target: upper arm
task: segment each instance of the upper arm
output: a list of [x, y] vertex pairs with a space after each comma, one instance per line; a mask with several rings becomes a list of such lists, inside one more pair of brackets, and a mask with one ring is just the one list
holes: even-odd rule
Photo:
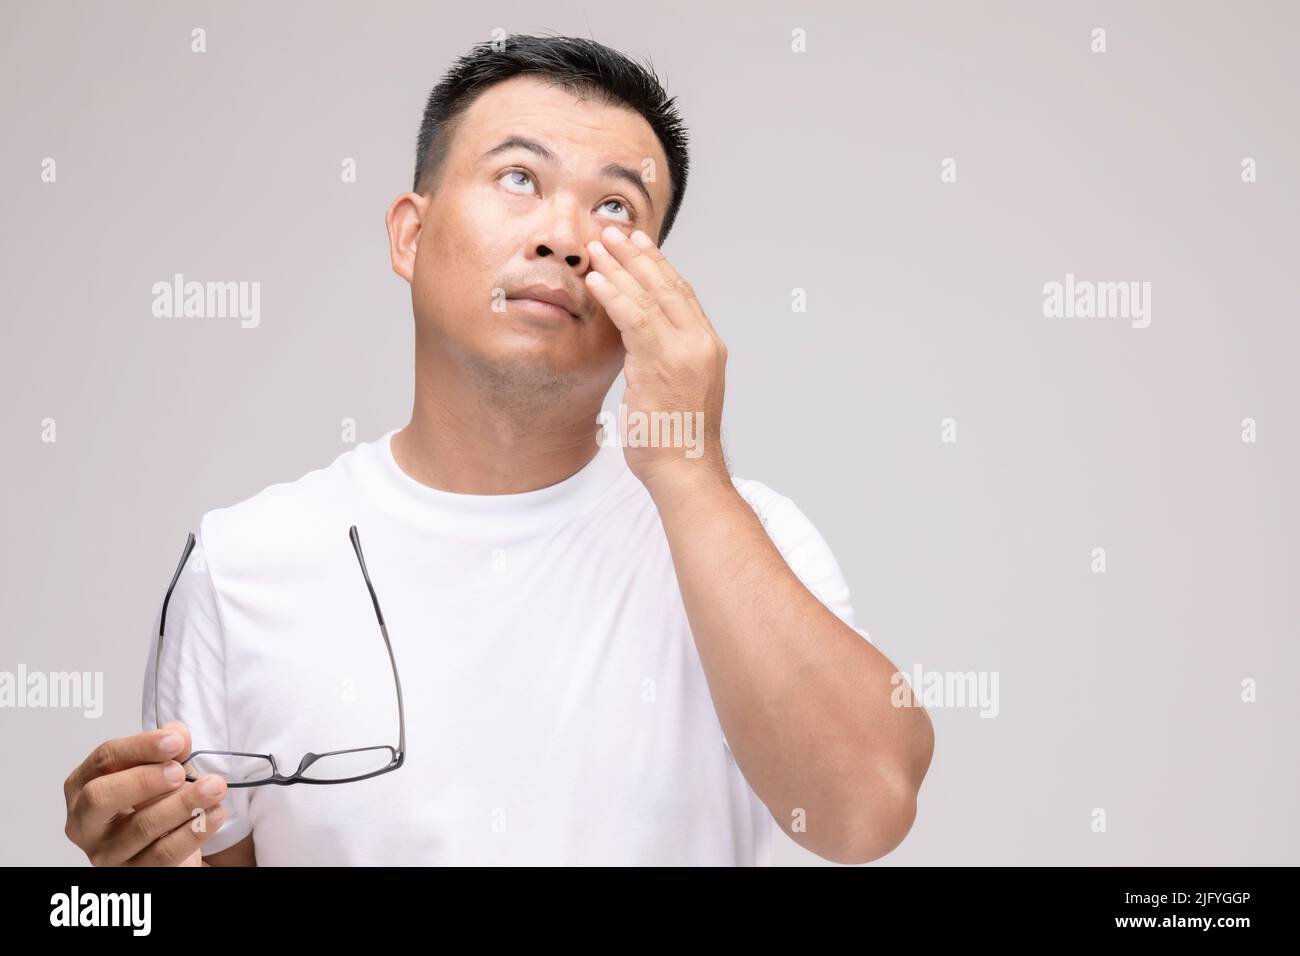
[[[855, 613], [848, 585], [826, 541], [813, 524], [791, 500], [758, 481], [746, 479], [732, 478], [737, 490], [755, 512], [770, 538], [794, 574], [817, 599], [864, 639], [873, 643], [869, 633], [855, 624]], [[723, 743], [730, 750], [730, 743], [723, 732]]]

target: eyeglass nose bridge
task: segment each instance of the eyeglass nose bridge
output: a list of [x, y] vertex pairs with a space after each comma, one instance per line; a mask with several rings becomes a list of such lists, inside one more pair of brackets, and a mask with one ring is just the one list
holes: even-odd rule
[[308, 752], [303, 757], [297, 770], [293, 774], [285, 775], [279, 772], [278, 765], [273, 754], [258, 755], [268, 759], [271, 766], [271, 775], [260, 782], [264, 783], [271, 782], [279, 784], [288, 783], [295, 780], [312, 764], [323, 755]]
[[324, 755], [308, 752], [302, 758], [296, 771], [288, 776], [280, 773], [274, 755], [270, 754], [265, 755], [270, 762], [272, 770], [271, 776], [267, 780], [277, 783], [287, 783], [298, 779], [304, 772], [309, 767]]

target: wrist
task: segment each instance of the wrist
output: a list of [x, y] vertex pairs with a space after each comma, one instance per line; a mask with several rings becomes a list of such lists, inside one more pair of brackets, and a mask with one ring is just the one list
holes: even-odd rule
[[642, 479], [652, 498], [661, 511], [686, 503], [739, 495], [724, 462], [701, 459], [681, 459], [660, 468]]

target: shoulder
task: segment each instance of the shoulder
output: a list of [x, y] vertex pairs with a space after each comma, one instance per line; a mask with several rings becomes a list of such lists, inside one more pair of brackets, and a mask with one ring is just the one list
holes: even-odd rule
[[351, 464], [368, 446], [358, 445], [338, 455], [328, 464], [309, 471], [294, 479], [275, 483], [236, 503], [207, 511], [200, 520], [198, 537], [211, 572], [234, 571], [237, 563], [247, 567], [257, 563], [262, 570], [266, 563], [318, 552], [327, 534], [333, 539], [343, 533], [338, 530], [342, 521], [349, 522]]

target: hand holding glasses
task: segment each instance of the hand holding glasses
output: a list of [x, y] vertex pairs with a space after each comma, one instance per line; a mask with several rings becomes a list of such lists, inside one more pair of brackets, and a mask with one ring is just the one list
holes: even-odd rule
[[[349, 533], [374, 609], [391, 664], [396, 688], [399, 722], [399, 740], [396, 748], [389, 745], [305, 754], [297, 770], [289, 775], [280, 774], [273, 755], [267, 754], [207, 750], [195, 751], [185, 758], [177, 758], [187, 769], [186, 780], [191, 782], [206, 774], [214, 773], [226, 780], [229, 787], [249, 787], [273, 784], [288, 785], [299, 783], [332, 784], [353, 782], [389, 772], [403, 765], [405, 756], [405, 725], [400, 681], [394, 656], [382, 613], [365, 565], [357, 530], [354, 524]], [[162, 725], [158, 701], [158, 684], [168, 602], [195, 543], [195, 535], [190, 532], [183, 553], [163, 602], [155, 667], [155, 721], [160, 730]]]

